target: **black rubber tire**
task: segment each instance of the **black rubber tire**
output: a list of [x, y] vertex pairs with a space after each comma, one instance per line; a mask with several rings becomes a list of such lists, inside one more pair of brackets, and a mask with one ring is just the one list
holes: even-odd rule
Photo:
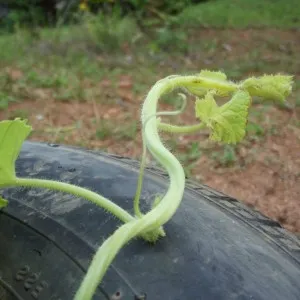
[[[300, 300], [300, 243], [298, 238], [286, 231], [277, 223], [248, 208], [236, 200], [205, 186], [188, 181], [183, 201], [175, 216], [165, 226], [167, 236], [153, 246], [139, 239], [134, 240], [121, 250], [107, 273], [94, 298], [98, 299], [199, 300], [245, 299], [260, 300]], [[2, 196], [9, 200], [9, 205], [0, 212], [0, 300], [30, 300], [34, 299], [53, 300], [71, 300], [79, 285], [89, 265], [91, 257], [97, 248], [120, 224], [118, 220], [92, 203], [69, 195], [42, 189], [16, 188], [2, 189]], [[111, 199], [132, 213], [132, 201], [135, 191], [139, 163], [123, 157], [63, 146], [26, 142], [17, 161], [17, 175], [21, 177], [33, 177], [53, 179], [69, 182], [92, 189]], [[165, 173], [156, 168], [149, 167], [146, 172], [142, 196], [143, 210], [147, 210], [155, 194], [165, 192], [168, 185], [168, 178]]]

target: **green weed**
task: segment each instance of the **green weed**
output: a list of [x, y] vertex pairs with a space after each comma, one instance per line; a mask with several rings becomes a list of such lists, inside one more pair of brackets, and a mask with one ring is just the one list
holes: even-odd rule
[[139, 38], [140, 34], [137, 26], [134, 20], [128, 17], [120, 18], [120, 16], [116, 14], [111, 15], [107, 16], [100, 14], [96, 15], [86, 15], [82, 23], [87, 35], [100, 51], [120, 51], [122, 46], [126, 44], [132, 45]]
[[104, 140], [107, 138], [112, 138], [114, 134], [113, 124], [105, 120], [100, 120], [100, 121], [96, 129], [96, 134], [95, 134], [97, 139]]
[[218, 44], [218, 42], [217, 38], [213, 38], [212, 40], [207, 40], [203, 42], [203, 45], [204, 51], [210, 54], [212, 54], [216, 52]]
[[54, 95], [55, 99], [61, 101], [72, 101], [70, 100], [85, 101], [89, 99], [89, 97], [88, 92], [92, 92], [90, 89], [82, 87], [79, 82], [77, 85], [72, 85], [66, 88], [62, 88], [58, 89], [56, 93]]
[[260, 125], [256, 123], [252, 122], [248, 122], [247, 126], [246, 127], [246, 131], [248, 136], [253, 137], [262, 137], [265, 133], [265, 129]]
[[29, 110], [25, 109], [19, 109], [15, 110], [11, 112], [10, 111], [9, 118], [10, 120], [14, 120], [15, 118], [28, 119], [30, 114]]
[[190, 170], [192, 165], [201, 157], [202, 153], [202, 152], [199, 147], [199, 143], [197, 142], [193, 142], [187, 146], [184, 150], [183, 153], [180, 153], [177, 155], [179, 160], [181, 161], [183, 165], [187, 166], [188, 170]]
[[190, 160], [196, 160], [200, 158], [202, 154], [201, 150], [199, 148], [199, 143], [197, 142], [193, 142], [189, 145], [188, 149], [188, 153], [187, 158]]
[[295, 126], [299, 128], [300, 128], [300, 120], [298, 120], [294, 122]]
[[125, 139], [128, 140], [133, 140], [136, 136], [138, 129], [138, 122], [136, 121], [135, 120], [129, 123], [126, 122], [123, 127], [116, 127], [115, 124], [110, 121], [106, 120], [101, 120], [98, 125], [96, 131], [96, 138], [102, 140], [109, 138], [117, 140]]
[[234, 146], [230, 145], [225, 145], [223, 149], [220, 151], [213, 151], [211, 155], [211, 157], [217, 164], [222, 166], [223, 167], [228, 167], [233, 165], [237, 160], [236, 148]]
[[168, 93], [170, 94], [163, 95], [161, 99], [161, 103], [162, 103], [170, 105], [176, 109], [179, 109], [182, 105], [182, 99], [178, 94], [172, 93]]
[[153, 52], [157, 52], [161, 50], [168, 51], [172, 50], [173, 52], [176, 51], [183, 52], [187, 50], [188, 49], [187, 36], [185, 32], [181, 30], [173, 29], [166, 27], [161, 27], [163, 28], [159, 28], [156, 32], [155, 38], [150, 42], [150, 48]]
[[138, 128], [138, 122], [134, 120], [128, 124], [124, 125], [126, 126], [119, 127], [115, 130], [114, 135], [115, 138], [119, 139], [134, 140], [137, 134]]
[[60, 73], [52, 75], [47, 76], [43, 74], [40, 74], [34, 71], [29, 71], [31, 72], [28, 72], [25, 80], [34, 86], [42, 88], [51, 88], [51, 87], [55, 88], [66, 87], [68, 84], [68, 78], [66, 73]]
[[272, 124], [268, 130], [268, 133], [273, 136], [280, 134], [278, 133], [280, 132], [278, 127], [274, 124]]
[[1, 92], [0, 90], [0, 110], [7, 109], [10, 103], [15, 101], [15, 98], [4, 92]]
[[300, 19], [299, 15], [300, 9], [300, 3], [298, 0], [282, 1], [278, 1], [266, 0], [262, 1], [258, 0], [217, 0], [215, 1], [208, 1], [197, 5], [189, 6], [185, 9], [177, 16], [176, 23], [186, 27], [195, 27], [202, 26], [243, 28], [252, 27], [265, 27], [263, 26], [286, 28], [297, 28], [300, 24]]
[[187, 179], [192, 178], [192, 173], [193, 169], [195, 166], [195, 164], [193, 163], [191, 163], [183, 167], [185, 174], [185, 176]]

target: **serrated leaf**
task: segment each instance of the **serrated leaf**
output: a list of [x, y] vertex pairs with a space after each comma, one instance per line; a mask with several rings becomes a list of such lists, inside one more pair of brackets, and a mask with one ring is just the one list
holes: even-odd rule
[[198, 99], [195, 104], [196, 116], [209, 127], [212, 131], [210, 137], [212, 140], [225, 142], [226, 143], [232, 143], [234, 144], [240, 141], [244, 138], [246, 130], [245, 130], [247, 121], [248, 113], [248, 109], [250, 105], [251, 99], [249, 93], [245, 91], [239, 90], [233, 96], [231, 100], [220, 107], [216, 103], [212, 94], [207, 94], [205, 98], [201, 100]]
[[205, 123], [208, 124], [210, 123], [210, 119], [217, 113], [219, 107], [218, 106], [215, 101], [213, 95], [215, 94], [212, 92], [208, 92], [203, 99], [197, 99], [196, 102], [195, 111], [196, 109], [196, 116]]
[[25, 120], [16, 119], [14, 120], [6, 120], [0, 122], [0, 181], [0, 185], [12, 181], [15, 177], [15, 162], [18, 156], [24, 141], [32, 130], [31, 126], [27, 125]]
[[6, 207], [8, 203], [8, 201], [4, 199], [0, 196], [0, 209]]
[[247, 79], [240, 84], [242, 88], [247, 90], [251, 96], [256, 96], [277, 101], [283, 102], [287, 96], [292, 92], [293, 76], [277, 75], [265, 75], [258, 78], [252, 77]]

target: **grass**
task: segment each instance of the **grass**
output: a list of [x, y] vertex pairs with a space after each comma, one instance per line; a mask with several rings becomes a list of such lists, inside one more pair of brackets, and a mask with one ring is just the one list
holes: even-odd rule
[[125, 125], [119, 127], [115, 125], [115, 123], [111, 121], [101, 120], [97, 126], [96, 131], [96, 138], [102, 140], [108, 139], [123, 140], [134, 140], [137, 134], [138, 130], [138, 122], [135, 120], [131, 121], [127, 121]]
[[83, 27], [84, 31], [90, 39], [93, 45], [97, 47], [98, 50], [103, 51], [115, 51], [117, 47], [118, 49], [126, 44], [133, 44], [140, 38], [140, 33], [136, 23], [133, 19], [128, 17], [120, 18], [118, 15], [114, 14], [107, 16], [99, 14], [100, 15], [88, 15], [83, 19]]
[[14, 97], [13, 97], [8, 94], [4, 92], [0, 92], [0, 109], [7, 109], [10, 103], [14, 102], [15, 101]]
[[298, 28], [300, 25], [300, 2], [296, 0], [283, 1], [279, 0], [262, 0], [213, 0], [196, 6], [188, 7], [178, 16], [176, 23], [186, 27], [195, 27], [199, 26], [225, 28], [226, 27], [236, 28], [259, 27], [259, 28], [264, 27], [291, 28]]
[[113, 135], [114, 137], [113, 124], [110, 123], [103, 120], [102, 120], [101, 119], [100, 124], [97, 125], [96, 132], [96, 138], [102, 140], [106, 139], [107, 138], [112, 138]]
[[222, 149], [218, 151], [214, 151], [211, 153], [211, 157], [215, 162], [217, 166], [228, 167], [232, 166], [238, 160], [235, 147], [231, 145], [225, 145]]
[[261, 137], [264, 136], [265, 132], [265, 128], [259, 124], [252, 122], [248, 122], [246, 129], [248, 136], [256, 139]]
[[184, 167], [184, 170], [187, 178], [193, 177], [192, 176], [192, 171], [196, 162], [200, 158], [202, 154], [202, 150], [200, 149], [199, 144], [197, 141], [194, 141], [185, 148], [184, 151], [183, 151], [177, 155], [177, 157]]

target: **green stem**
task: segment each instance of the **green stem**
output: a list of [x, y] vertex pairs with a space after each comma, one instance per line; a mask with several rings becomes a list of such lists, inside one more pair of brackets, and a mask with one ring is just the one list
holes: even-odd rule
[[158, 127], [160, 130], [172, 133], [193, 133], [198, 131], [206, 127], [207, 126], [203, 123], [195, 124], [196, 125], [179, 126], [173, 125], [166, 123], [158, 122]]
[[[143, 215], [140, 210], [140, 198], [142, 187], [142, 186], [144, 171], [146, 164], [146, 157], [147, 149], [146, 144], [144, 138], [143, 139], [143, 149], [142, 158], [141, 162], [139, 175], [138, 179], [137, 188], [134, 200], [134, 211], [136, 216], [140, 217], [144, 216]], [[153, 118], [159, 116], [171, 116], [178, 115], [184, 111], [186, 107], [187, 102], [186, 99], [186, 95], [179, 93], [183, 101], [180, 109], [175, 111], [159, 112], [151, 116], [144, 122], [143, 131], [144, 132], [145, 127], [151, 118]]]
[[126, 211], [106, 198], [96, 193], [84, 188], [67, 183], [56, 181], [42, 179], [26, 178], [17, 178], [10, 183], [4, 184], [6, 185], [1, 185], [1, 188], [19, 186], [25, 187], [29, 187], [44, 188], [58, 191], [67, 193], [84, 198], [92, 202], [108, 211], [125, 223], [126, 223], [131, 221], [135, 219]]
[[146, 157], [147, 149], [144, 140], [143, 141], [143, 150], [141, 162], [139, 175], [138, 179], [136, 192], [134, 200], [134, 212], [137, 217], [142, 217], [143, 215], [141, 211], [140, 210], [140, 199], [142, 188], [143, 181], [144, 171], [146, 164]]
[[88, 300], [92, 299], [93, 295], [109, 266], [121, 248], [129, 241], [136, 236], [150, 231], [156, 229], [164, 224], [173, 216], [181, 202], [183, 195], [185, 184], [185, 174], [182, 166], [175, 156], [164, 146], [159, 137], [157, 125], [157, 119], [151, 118], [157, 114], [157, 103], [160, 97], [164, 94], [170, 92], [176, 88], [180, 87], [188, 90], [198, 92], [197, 88], [214, 89], [218, 89], [226, 93], [230, 91], [235, 91], [237, 87], [235, 84], [226, 82], [219, 82], [213, 79], [207, 78], [200, 76], [171, 76], [157, 82], [151, 89], [146, 98], [143, 106], [141, 119], [144, 130], [143, 133], [147, 148], [153, 156], [167, 171], [170, 178], [170, 184], [168, 189], [163, 198], [156, 207], [142, 217], [131, 222], [124, 224], [111, 235], [100, 247], [96, 253], [90, 265], [89, 269], [82, 282], [80, 287], [75, 296], [75, 300]]

